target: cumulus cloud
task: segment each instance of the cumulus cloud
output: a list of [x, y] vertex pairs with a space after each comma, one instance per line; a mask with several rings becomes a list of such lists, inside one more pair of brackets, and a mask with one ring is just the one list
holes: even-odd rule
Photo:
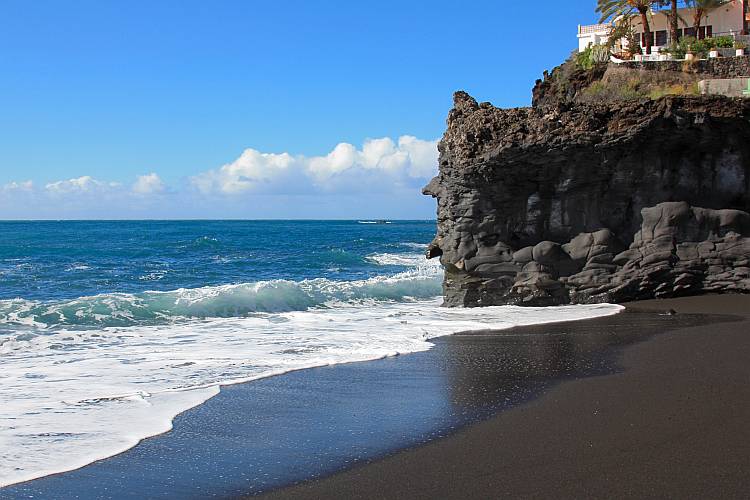
[[155, 173], [152, 173], [138, 176], [136, 181], [131, 188], [133, 192], [140, 195], [146, 195], [159, 193], [165, 191], [165, 185], [159, 176]]
[[285, 153], [265, 153], [252, 149], [246, 149], [236, 160], [217, 169], [208, 171], [191, 178], [191, 184], [203, 193], [236, 194], [249, 192], [264, 193], [302, 193], [369, 190], [387, 191], [394, 188], [417, 186], [432, 177], [437, 169], [437, 141], [425, 141], [412, 136], [401, 136], [396, 143], [390, 138], [373, 139], [365, 141], [360, 150], [348, 143], [339, 143], [328, 155], [310, 157]]
[[422, 140], [412, 136], [403, 136], [397, 139], [383, 138], [366, 140], [360, 146], [341, 142], [325, 155], [313, 156], [263, 152], [249, 148], [232, 162], [185, 179], [175, 186], [168, 186], [156, 172], [145, 173], [123, 183], [86, 175], [43, 183], [17, 181], [0, 184], [0, 218], [155, 218], [216, 217], [303, 218], [431, 216], [434, 211], [433, 201], [419, 195], [418, 191], [437, 171], [437, 141]]
[[207, 193], [217, 191], [230, 194], [243, 192], [269, 184], [280, 179], [289, 173], [295, 163], [295, 159], [287, 153], [279, 154], [262, 153], [253, 149], [246, 149], [239, 158], [230, 164], [226, 164], [217, 171], [213, 170], [197, 175], [191, 179], [191, 183], [201, 191]]

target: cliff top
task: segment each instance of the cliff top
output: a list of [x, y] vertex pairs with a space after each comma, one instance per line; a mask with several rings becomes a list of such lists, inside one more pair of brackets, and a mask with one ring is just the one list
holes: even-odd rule
[[719, 121], [746, 118], [750, 123], [750, 100], [717, 96], [701, 96], [697, 97], [669, 96], [653, 100], [645, 98], [625, 101], [596, 103], [558, 102], [556, 106], [538, 106], [523, 108], [499, 109], [486, 102], [479, 103], [463, 90], [454, 93], [454, 106], [448, 116], [447, 129], [439, 147], [441, 152], [441, 168], [465, 166], [489, 160], [503, 153], [505, 161], [512, 161], [511, 149], [520, 153], [535, 148], [547, 151], [556, 150], [563, 151], [586, 145], [603, 145], [631, 140], [646, 130], [651, 134], [660, 129], [671, 135], [674, 127], [685, 130], [700, 124], [702, 141], [717, 140], [704, 125], [707, 120]]
[[743, 78], [750, 76], [750, 56], [719, 58], [687, 62], [675, 61], [656, 61], [618, 64], [608, 63], [586, 66], [581, 65], [574, 55], [550, 73], [545, 71], [543, 79], [537, 80], [533, 92], [532, 107], [555, 107], [565, 103], [609, 103], [636, 100], [645, 98], [656, 99], [666, 96], [701, 96], [699, 82], [703, 80]]

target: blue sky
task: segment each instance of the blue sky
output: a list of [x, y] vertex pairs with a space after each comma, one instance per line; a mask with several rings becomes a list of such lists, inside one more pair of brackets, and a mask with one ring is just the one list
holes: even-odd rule
[[404, 1], [359, 2], [218, 0], [207, 1], [5, 0], [0, 8], [0, 218], [347, 218], [352, 217], [433, 218], [435, 203], [418, 192], [434, 171], [434, 143], [442, 134], [453, 91], [463, 89], [480, 99], [504, 107], [528, 105], [534, 80], [567, 57], [576, 44], [576, 24], [595, 22], [594, 2]]

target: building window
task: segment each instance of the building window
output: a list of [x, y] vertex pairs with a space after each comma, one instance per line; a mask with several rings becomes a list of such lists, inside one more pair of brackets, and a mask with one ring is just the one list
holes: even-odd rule
[[712, 37], [713, 33], [713, 29], [712, 24], [708, 26], [702, 26], [699, 30], [697, 36], [696, 35], [695, 28], [691, 27], [689, 28], [685, 28], [684, 32], [684, 36], [688, 37], [694, 37], [700, 39], [704, 39], [708, 37]]
[[[652, 46], [667, 46], [667, 40], [668, 34], [666, 30], [662, 30], [664, 31], [651, 32], [651, 36]], [[640, 34], [641, 44], [644, 48], [646, 45], [646, 36], [644, 32]]]
[[662, 31], [657, 31], [655, 34], [654, 45], [657, 46], [666, 46], [667, 44], [667, 31], [665, 30], [660, 30]]
[[[700, 39], [709, 38], [713, 36], [713, 25], [704, 26], [699, 29], [698, 36], [696, 37], [696, 32], [693, 27], [681, 29], [678, 30], [678, 39], [684, 37], [692, 37]], [[669, 43], [669, 32], [666, 30], [659, 30], [661, 31], [651, 32], [652, 42], [652, 46], [658, 47], [667, 46]], [[646, 35], [645, 32], [639, 34], [642, 47], [646, 47]]]

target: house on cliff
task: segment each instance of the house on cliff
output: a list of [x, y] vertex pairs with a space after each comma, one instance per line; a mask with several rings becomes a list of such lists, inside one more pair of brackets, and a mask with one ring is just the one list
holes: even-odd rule
[[[714, 36], [747, 34], [750, 29], [750, 0], [733, 0], [727, 4], [711, 12], [702, 19], [701, 26], [697, 34], [694, 28], [684, 23], [692, 24], [695, 9], [687, 8], [680, 9], [679, 36], [691, 36], [701, 39]], [[608, 24], [578, 25], [578, 45], [579, 51], [585, 50], [588, 46], [606, 43], [611, 26]], [[658, 53], [658, 49], [669, 45], [669, 20], [664, 11], [653, 12], [650, 23], [654, 51]], [[635, 32], [639, 34], [642, 46], [646, 46], [646, 38], [641, 21], [639, 16], [633, 16], [632, 23]]]

